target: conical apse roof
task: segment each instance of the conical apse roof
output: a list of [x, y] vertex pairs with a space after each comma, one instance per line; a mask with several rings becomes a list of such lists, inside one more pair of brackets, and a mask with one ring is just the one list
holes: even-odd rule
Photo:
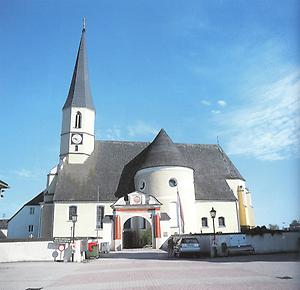
[[163, 166], [185, 166], [185, 163], [181, 153], [177, 146], [173, 142], [167, 134], [163, 128], [160, 131], [151, 144], [145, 149], [142, 160], [138, 170], [152, 167]]

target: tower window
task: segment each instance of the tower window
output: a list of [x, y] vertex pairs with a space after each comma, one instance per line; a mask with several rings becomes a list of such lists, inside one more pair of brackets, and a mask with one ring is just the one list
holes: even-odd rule
[[75, 128], [81, 128], [82, 124], [82, 116], [80, 112], [79, 111], [76, 113], [75, 120]]
[[30, 207], [30, 212], [29, 213], [30, 215], [34, 215], [35, 208], [34, 207]]
[[221, 227], [225, 227], [225, 218], [223, 217], [219, 217], [218, 220], [220, 228]]
[[75, 145], [75, 150], [77, 153], [78, 149], [78, 145]]
[[34, 226], [33, 225], [29, 225], [28, 228], [28, 232], [33, 232], [34, 228]]
[[202, 220], [202, 227], [208, 227], [208, 221], [206, 217], [202, 217], [201, 222]]
[[72, 220], [72, 216], [78, 215], [77, 214], [77, 206], [70, 206], [69, 209], [69, 220], [71, 221]]

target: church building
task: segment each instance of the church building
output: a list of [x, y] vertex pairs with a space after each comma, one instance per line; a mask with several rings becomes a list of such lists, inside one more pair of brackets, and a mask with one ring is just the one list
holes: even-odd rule
[[109, 243], [111, 250], [119, 250], [123, 248], [150, 245], [154, 248], [159, 248], [173, 234], [196, 233], [213, 233], [213, 221], [209, 213], [213, 207], [216, 211], [215, 231], [225, 233], [240, 232], [241, 228], [254, 226], [251, 196], [245, 185], [245, 180], [219, 145], [190, 144], [174, 143], [165, 130], [161, 129], [152, 142], [106, 141], [95, 139], [95, 117], [96, 109], [93, 102], [88, 75], [86, 43], [86, 31], [84, 25], [82, 33], [69, 93], [62, 109], [62, 120], [59, 164], [48, 173], [47, 184], [41, 208], [41, 223], [40, 236], [46, 238], [60, 238], [69, 237], [72, 233], [72, 215], [77, 217], [75, 232], [75, 238], [97, 238]]

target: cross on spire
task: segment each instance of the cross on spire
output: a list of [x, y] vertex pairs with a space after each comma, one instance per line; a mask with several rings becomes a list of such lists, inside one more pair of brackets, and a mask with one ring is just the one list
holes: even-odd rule
[[83, 26], [82, 30], [85, 31], [86, 29], [86, 19], [87, 18], [83, 17]]

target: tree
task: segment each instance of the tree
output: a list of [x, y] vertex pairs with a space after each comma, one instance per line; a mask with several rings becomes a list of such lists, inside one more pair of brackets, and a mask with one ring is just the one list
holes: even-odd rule
[[300, 220], [298, 220], [294, 219], [291, 223], [289, 227], [290, 230], [295, 230], [299, 231], [300, 229]]
[[272, 230], [279, 230], [279, 226], [276, 224], [269, 224], [269, 229]]

